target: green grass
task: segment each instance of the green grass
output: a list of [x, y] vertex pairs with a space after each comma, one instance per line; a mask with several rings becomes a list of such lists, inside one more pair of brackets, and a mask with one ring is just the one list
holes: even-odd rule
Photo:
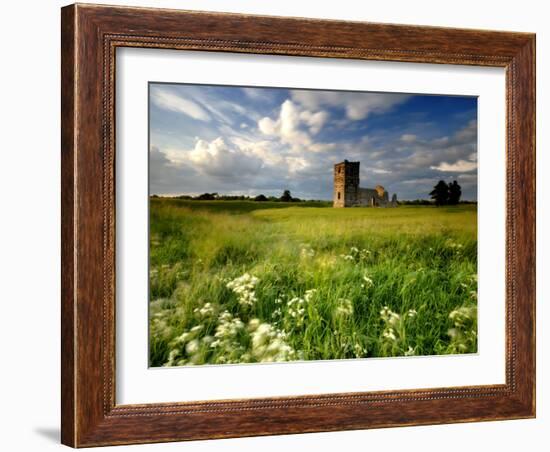
[[362, 208], [334, 209], [327, 203], [286, 203], [223, 201], [191, 201], [156, 198], [150, 204], [150, 360], [151, 366], [299, 360], [314, 360], [475, 352], [477, 324], [477, 218], [475, 205], [440, 208], [403, 206], [393, 209]]

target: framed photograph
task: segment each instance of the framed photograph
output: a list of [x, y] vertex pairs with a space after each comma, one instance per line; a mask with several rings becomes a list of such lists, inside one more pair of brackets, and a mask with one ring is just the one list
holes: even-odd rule
[[62, 8], [62, 443], [78, 447], [524, 418], [535, 417], [535, 38], [533, 34], [76, 4]]

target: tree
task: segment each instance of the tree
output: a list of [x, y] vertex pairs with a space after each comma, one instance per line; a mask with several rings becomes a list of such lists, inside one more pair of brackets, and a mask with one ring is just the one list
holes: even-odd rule
[[200, 200], [214, 200], [217, 198], [218, 194], [219, 193], [203, 193], [195, 198], [195, 199]]
[[436, 206], [446, 205], [449, 200], [449, 186], [441, 179], [430, 193], [431, 198], [435, 201]]
[[268, 200], [266, 196], [262, 194], [259, 195], [254, 198], [254, 201], [259, 201], [261, 202], [266, 201]]
[[456, 205], [459, 203], [461, 195], [461, 188], [455, 179], [448, 187], [449, 195], [448, 204], [452, 205]]
[[280, 197], [280, 201], [285, 202], [291, 202], [292, 200], [292, 196], [289, 190], [284, 190], [283, 195]]

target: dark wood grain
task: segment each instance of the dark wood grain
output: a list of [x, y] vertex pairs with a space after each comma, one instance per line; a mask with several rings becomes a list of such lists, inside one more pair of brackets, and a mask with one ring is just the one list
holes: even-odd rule
[[62, 8], [61, 51], [61, 67], [62, 77], [61, 90], [62, 94], [61, 105], [62, 116], [61, 145], [61, 225], [62, 229], [61, 252], [62, 259], [61, 284], [61, 300], [62, 304], [61, 317], [61, 388], [62, 392], [61, 407], [63, 418], [61, 433], [61, 439], [64, 444], [76, 444], [74, 427], [75, 419], [75, 406], [76, 388], [74, 384], [75, 369], [74, 352], [75, 337], [74, 318], [76, 314], [74, 290], [74, 253], [75, 247], [74, 232], [74, 195], [75, 119], [74, 95], [75, 67], [74, 51], [75, 47], [74, 31], [74, 8]]
[[[73, 447], [339, 430], [534, 417], [535, 411], [535, 38], [532, 34], [303, 19], [85, 5], [72, 5], [62, 9], [62, 442]], [[506, 154], [507, 168], [506, 257], [506, 381], [503, 385], [220, 401], [119, 406], [115, 402], [115, 260], [114, 87], [115, 49], [123, 46], [287, 55], [505, 67], [506, 71], [507, 135]]]

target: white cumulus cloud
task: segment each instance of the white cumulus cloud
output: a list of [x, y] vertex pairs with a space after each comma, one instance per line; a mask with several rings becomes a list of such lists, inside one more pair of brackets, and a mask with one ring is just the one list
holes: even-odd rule
[[300, 108], [300, 106], [288, 98], [281, 105], [279, 116], [274, 119], [266, 116], [258, 121], [258, 128], [262, 134], [277, 138], [284, 144], [289, 146], [295, 152], [309, 151], [314, 152], [319, 152], [331, 149], [334, 144], [314, 142], [312, 136], [318, 134], [329, 118], [328, 112], [322, 110], [314, 112]]
[[254, 155], [236, 148], [230, 149], [222, 138], [219, 137], [210, 142], [203, 140], [198, 140], [193, 150], [188, 153], [188, 158], [204, 173], [215, 176], [222, 177], [238, 178], [244, 175], [251, 174], [256, 174], [262, 165], [262, 160]]
[[436, 170], [447, 172], [466, 172], [471, 171], [477, 169], [477, 163], [475, 162], [464, 160], [458, 160], [458, 162], [452, 163], [443, 162], [436, 166], [432, 166], [429, 168]]
[[319, 111], [315, 113], [311, 113], [310, 111], [306, 110], [300, 113], [300, 117], [309, 127], [310, 132], [314, 135], [318, 133], [329, 118], [329, 114], [325, 111]]
[[199, 139], [193, 148], [189, 150], [168, 148], [163, 150], [163, 153], [170, 164], [176, 167], [190, 166], [200, 173], [206, 175], [218, 178], [226, 179], [231, 179], [237, 181], [244, 175], [255, 175], [260, 169], [263, 163], [262, 159], [252, 152], [247, 151], [234, 146], [228, 146], [223, 138], [219, 137], [211, 141]]
[[291, 90], [292, 100], [309, 109], [316, 110], [325, 107], [332, 107], [341, 108], [345, 110], [347, 118], [351, 120], [358, 120], [365, 119], [369, 114], [376, 113], [382, 113], [390, 111], [393, 107], [402, 103], [411, 97], [405, 94], [381, 93], [361, 93], [361, 95], [352, 92], [336, 91], [296, 90]]
[[282, 104], [279, 116], [276, 120], [266, 117], [262, 118], [258, 123], [259, 130], [266, 135], [275, 136], [279, 137], [282, 142], [289, 145], [295, 150], [299, 150], [310, 145], [312, 141], [309, 134], [299, 128], [302, 121], [312, 121], [318, 126], [320, 120], [318, 116], [314, 121], [309, 115], [306, 120], [303, 118], [299, 109], [292, 101], [287, 99]]

